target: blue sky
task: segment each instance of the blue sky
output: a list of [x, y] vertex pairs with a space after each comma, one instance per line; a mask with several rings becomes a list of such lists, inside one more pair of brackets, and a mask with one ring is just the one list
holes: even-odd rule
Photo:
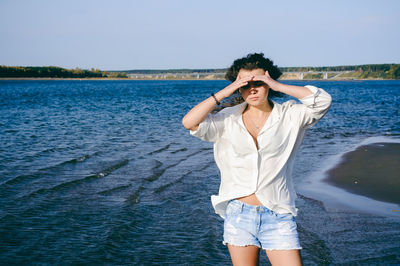
[[69, 68], [98, 68], [104, 70], [193, 68], [227, 68], [233, 60], [253, 52], [262, 52], [279, 66], [317, 66], [392, 63], [400, 63], [400, 1], [396, 0], [368, 1], [354, 0], [299, 1], [293, 0], [249, 0], [245, 1], [205, 0], [200, 1], [188, 0], [115, 0], [111, 1], [93, 0], [0, 0], [0, 65], [25, 66], [46, 66], [51, 65]]

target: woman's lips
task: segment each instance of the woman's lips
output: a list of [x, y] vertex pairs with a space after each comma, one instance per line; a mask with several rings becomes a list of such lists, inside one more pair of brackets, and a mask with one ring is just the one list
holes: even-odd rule
[[258, 99], [258, 97], [249, 97], [250, 100], [254, 100], [253, 101]]

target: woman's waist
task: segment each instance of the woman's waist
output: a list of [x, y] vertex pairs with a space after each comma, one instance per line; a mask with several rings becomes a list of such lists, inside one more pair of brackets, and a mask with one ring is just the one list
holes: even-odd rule
[[263, 205], [259, 200], [255, 194], [255, 193], [252, 194], [247, 196], [236, 198], [236, 199], [249, 205], [258, 206], [263, 206]]

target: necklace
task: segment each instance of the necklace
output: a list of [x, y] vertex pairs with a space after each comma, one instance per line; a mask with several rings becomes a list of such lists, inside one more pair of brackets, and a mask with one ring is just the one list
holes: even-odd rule
[[[248, 118], [255, 127], [257, 130], [258, 131], [259, 130], [261, 125], [259, 126], [256, 125], [253, 120], [249, 117]], [[265, 116], [262, 121], [262, 125], [263, 124], [265, 120]]]
[[[249, 117], [248, 118], [255, 127], [258, 132], [260, 129], [261, 125], [259, 126], [256, 125], [253, 120]], [[249, 105], [247, 104], [242, 114], [244, 114], [244, 112], [248, 109]], [[266, 113], [266, 116], [267, 118], [270, 113], [271, 115], [272, 110], [271, 111]], [[262, 121], [262, 125], [263, 125], [265, 121], [265, 116], [264, 119]], [[274, 104], [270, 102], [270, 104], [273, 108], [274, 106]]]

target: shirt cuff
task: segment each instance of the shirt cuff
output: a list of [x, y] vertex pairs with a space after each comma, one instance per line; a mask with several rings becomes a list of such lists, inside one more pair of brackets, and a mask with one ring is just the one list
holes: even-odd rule
[[190, 134], [192, 135], [200, 138], [205, 135], [208, 130], [209, 124], [209, 116], [207, 116], [199, 125], [197, 130], [190, 130]]
[[299, 100], [304, 104], [307, 106], [314, 106], [315, 104], [316, 97], [320, 94], [320, 89], [314, 86], [310, 85], [306, 85], [305, 87], [309, 89], [312, 93], [312, 94], [306, 96], [300, 99]]

